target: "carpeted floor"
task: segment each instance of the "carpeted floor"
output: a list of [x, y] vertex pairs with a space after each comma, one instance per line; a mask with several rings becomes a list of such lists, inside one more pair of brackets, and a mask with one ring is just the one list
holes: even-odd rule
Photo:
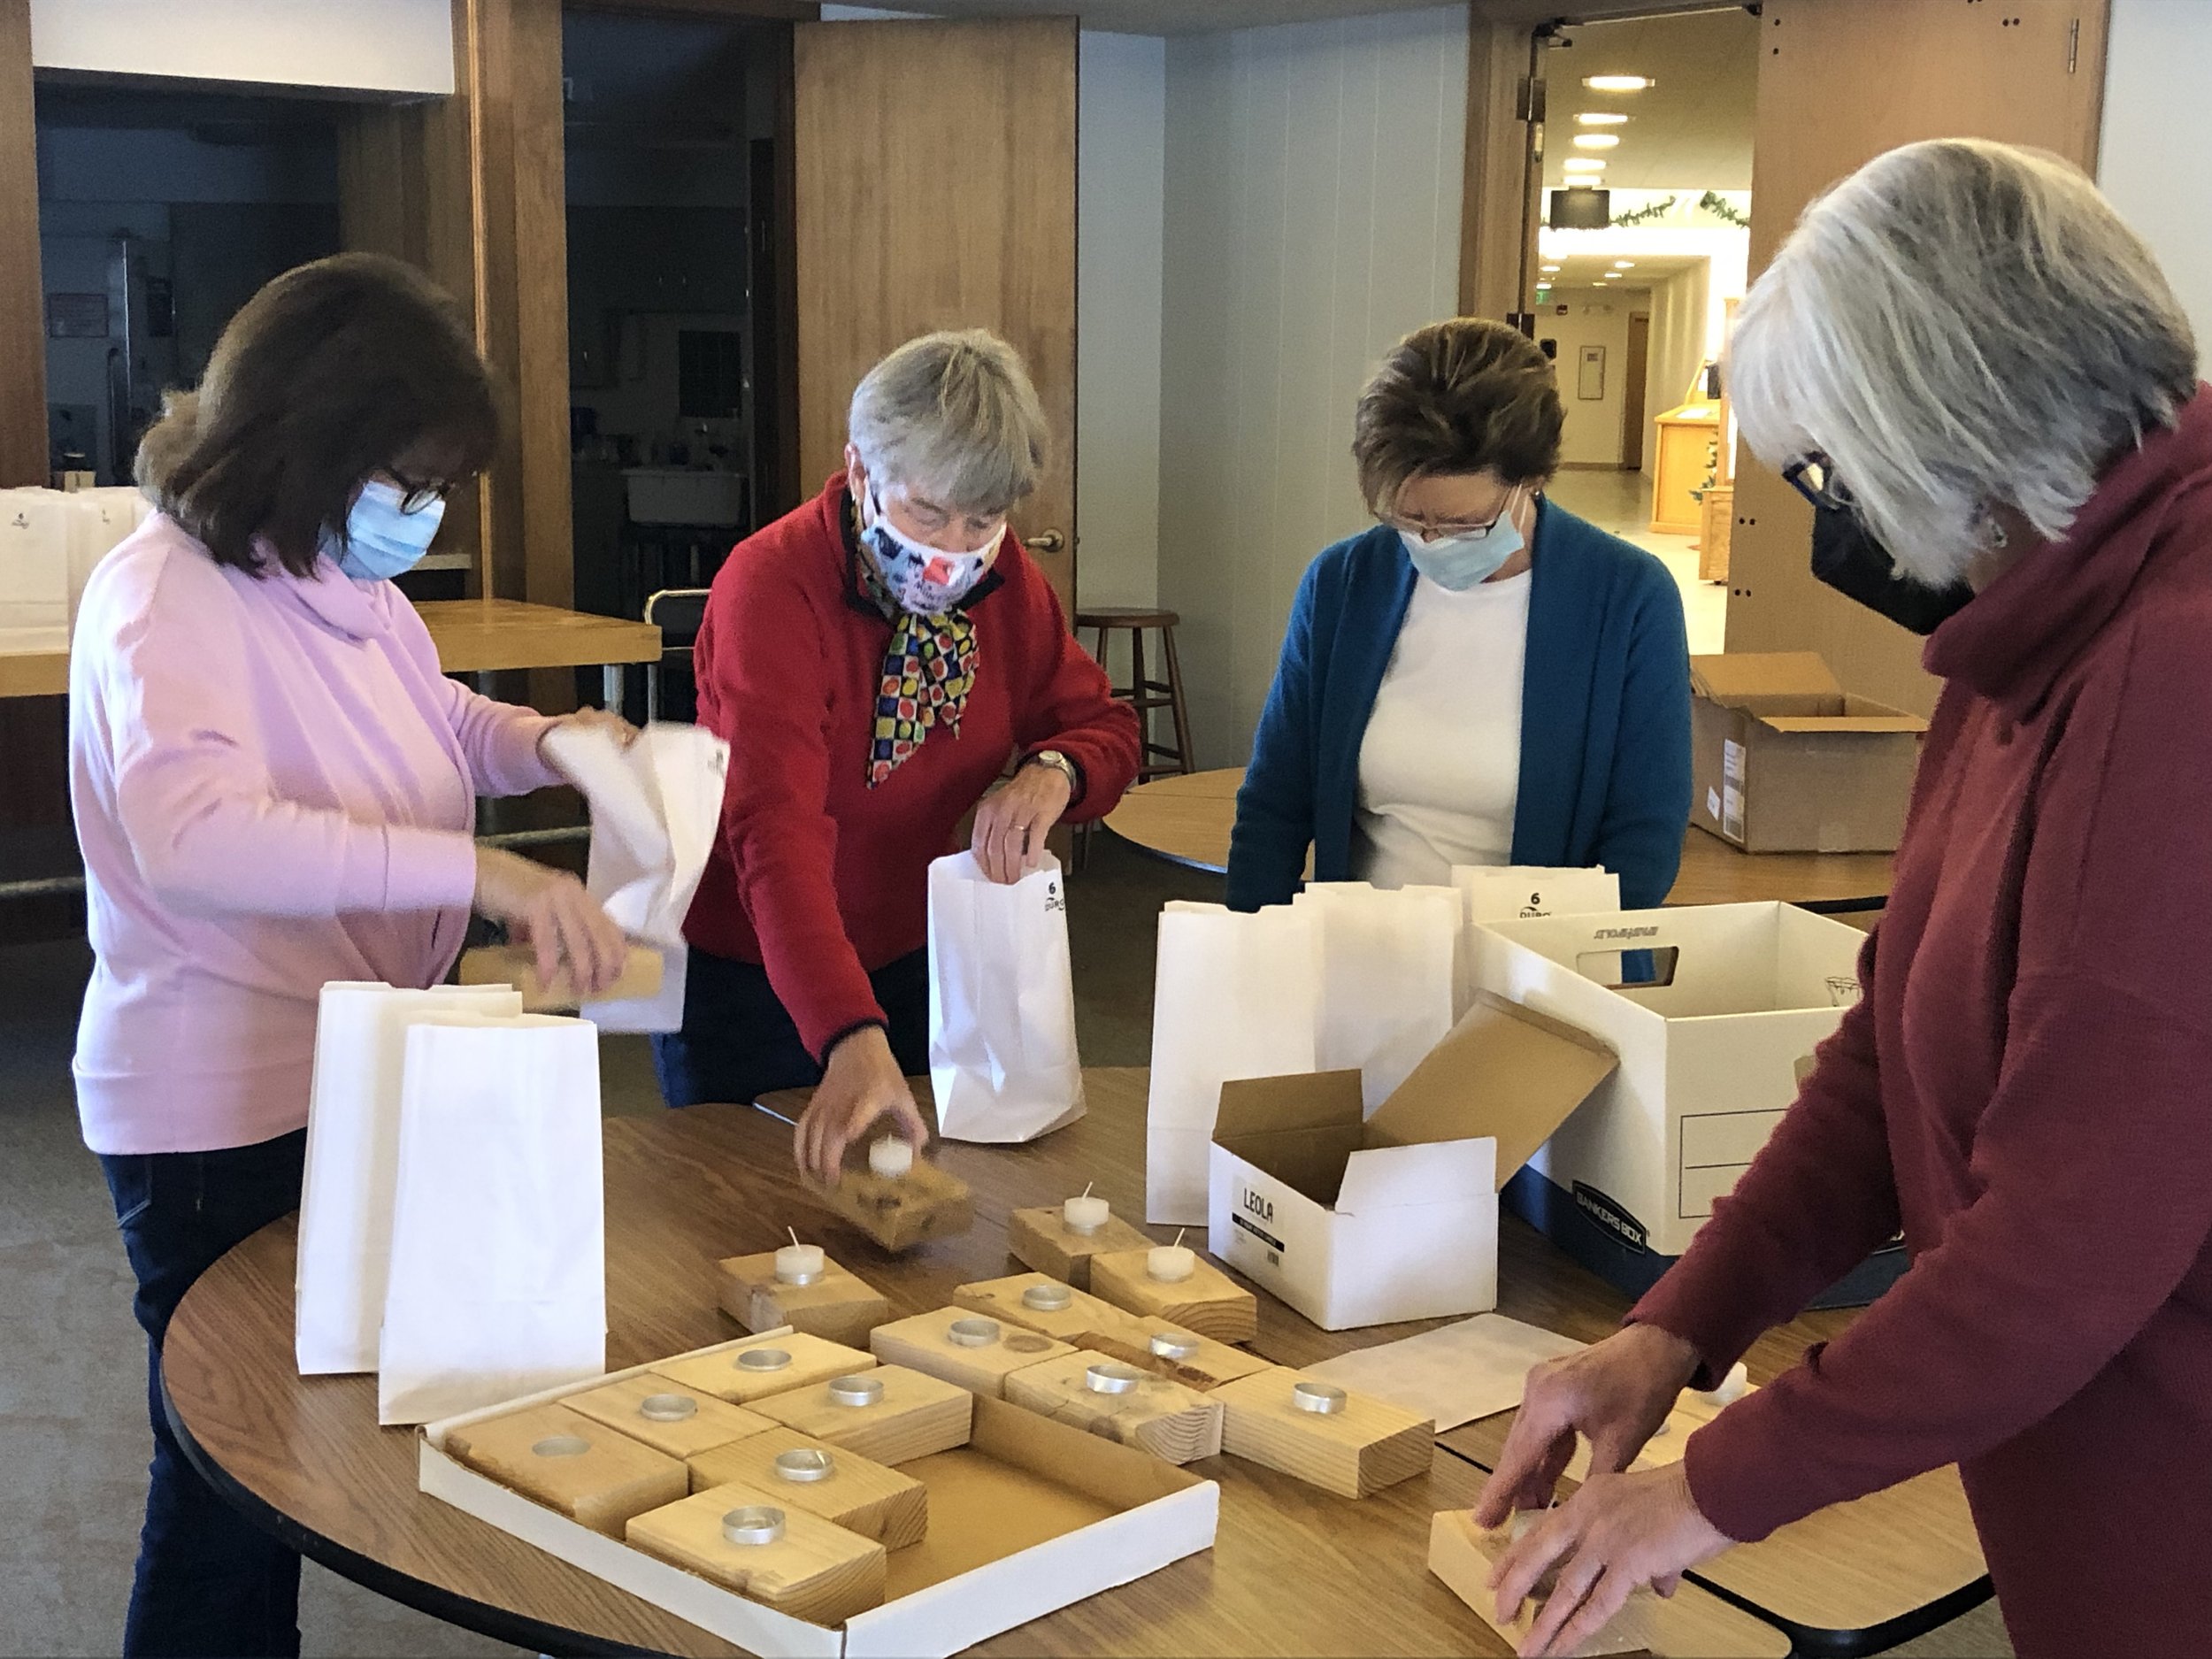
[[[97, 1164], [79, 1141], [66, 1067], [89, 952], [80, 943], [0, 948], [0, 1463], [7, 1502], [0, 1512], [0, 1654], [112, 1655], [119, 1646], [150, 1443], [143, 1420], [143, 1343], [129, 1316], [130, 1279]], [[1143, 1064], [1148, 1057], [1155, 920], [1166, 898], [1217, 898], [1217, 880], [1151, 861], [1102, 833], [1069, 891], [1082, 1052], [1092, 1064]], [[305, 1650], [317, 1655], [472, 1655], [514, 1651], [442, 1624], [310, 1565], [302, 1594]], [[660, 1110], [642, 1040], [608, 1038], [604, 1046], [603, 1084], [610, 1113]], [[2008, 1653], [1993, 1609], [1985, 1608], [1897, 1652], [1960, 1658]]]

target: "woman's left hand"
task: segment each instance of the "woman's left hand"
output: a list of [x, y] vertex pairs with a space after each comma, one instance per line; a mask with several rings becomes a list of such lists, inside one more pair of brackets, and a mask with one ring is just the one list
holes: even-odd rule
[[1571, 1653], [1618, 1612], [1634, 1588], [1648, 1584], [1671, 1596], [1683, 1571], [1718, 1555], [1733, 1544], [1701, 1513], [1690, 1492], [1686, 1468], [1678, 1462], [1662, 1468], [1624, 1474], [1595, 1474], [1502, 1556], [1490, 1576], [1501, 1622], [1509, 1622], [1541, 1578], [1557, 1564], [1556, 1584], [1519, 1651], [1523, 1657]]
[[1013, 777], [985, 796], [977, 811], [972, 846], [975, 857], [987, 879], [1004, 884], [1016, 882], [1041, 862], [1047, 834], [1070, 804], [1072, 791], [1067, 779], [1059, 766], [1032, 763], [1018, 769]]
[[557, 718], [539, 738], [539, 751], [542, 757], [545, 737], [558, 728], [603, 729], [610, 734], [620, 748], [626, 749], [635, 742], [641, 733], [619, 715], [609, 710], [594, 708], [585, 708]]

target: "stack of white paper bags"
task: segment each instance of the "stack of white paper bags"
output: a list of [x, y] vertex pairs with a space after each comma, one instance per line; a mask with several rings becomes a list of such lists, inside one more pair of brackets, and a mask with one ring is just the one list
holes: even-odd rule
[[35, 487], [0, 490], [0, 649], [64, 649], [85, 585], [97, 562], [127, 538], [151, 511], [150, 503], [134, 488], [103, 488], [68, 494]]
[[519, 994], [505, 987], [405, 990], [378, 984], [335, 982], [322, 991], [297, 1256], [296, 1352], [302, 1374], [377, 1371], [380, 1423], [419, 1423], [601, 1373], [605, 1364], [604, 1235], [596, 1030], [588, 1021], [522, 1015]]

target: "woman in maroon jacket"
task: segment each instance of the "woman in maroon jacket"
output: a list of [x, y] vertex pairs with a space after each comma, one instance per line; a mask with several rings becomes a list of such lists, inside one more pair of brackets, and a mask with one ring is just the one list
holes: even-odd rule
[[1731, 377], [1745, 436], [1815, 502], [1815, 566], [1831, 582], [1931, 636], [1924, 662], [1944, 683], [1917, 780], [1889, 908], [1860, 965], [1866, 995], [1825, 1046], [1793, 1109], [1679, 1262], [1608, 1341], [1538, 1371], [1481, 1508], [1486, 1521], [1545, 1502], [1578, 1431], [1602, 1472], [1625, 1469], [1686, 1382], [1708, 1387], [1755, 1339], [1901, 1226], [1913, 1265], [1849, 1330], [1691, 1436], [1679, 1464], [1644, 1473], [1599, 1472], [1504, 1558], [1493, 1586], [1512, 1606], [1552, 1567], [1560, 1578], [1524, 1652], [1569, 1652], [1628, 1594], [1812, 1511], [1957, 1462], [2004, 1616], [2022, 1659], [2200, 1651], [2212, 1627], [2212, 1024], [2202, 963], [2212, 928], [2212, 395], [2199, 387], [2192, 330], [2148, 251], [2079, 173], [2045, 153], [1953, 139], [1890, 152], [1815, 204], [1741, 309]]
[[833, 1180], [848, 1144], [887, 1114], [918, 1143], [926, 1132], [903, 1077], [927, 1070], [926, 869], [974, 808], [973, 853], [990, 879], [1010, 883], [1037, 864], [1055, 822], [1094, 819], [1114, 806], [1139, 765], [1136, 718], [1073, 640], [1052, 588], [1007, 528], [1006, 515], [1036, 484], [1047, 435], [1041, 403], [1016, 353], [987, 333], [929, 334], [901, 347], [864, 377], [851, 400], [846, 470], [811, 501], [737, 546], [714, 581], [695, 652], [700, 721], [732, 744], [722, 830], [686, 926], [690, 943], [682, 1031], [655, 1041], [662, 1087], [672, 1104], [752, 1100], [766, 1091], [819, 1083], [796, 1135], [801, 1166]]

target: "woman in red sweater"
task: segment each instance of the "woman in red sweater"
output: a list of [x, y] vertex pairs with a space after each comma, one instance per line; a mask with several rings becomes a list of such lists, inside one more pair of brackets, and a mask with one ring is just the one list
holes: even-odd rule
[[670, 1103], [750, 1100], [776, 1088], [820, 1085], [796, 1134], [801, 1167], [833, 1181], [848, 1145], [886, 1115], [917, 1143], [927, 1132], [903, 1078], [927, 1070], [926, 871], [974, 808], [973, 851], [988, 877], [1010, 883], [1037, 864], [1055, 822], [1092, 820], [1111, 809], [1136, 774], [1137, 719], [1074, 640], [1049, 584], [1007, 528], [1007, 513], [1035, 487], [1047, 438], [1044, 414], [1022, 363], [1005, 342], [979, 331], [927, 335], [899, 348], [862, 380], [850, 406], [845, 468], [817, 497], [739, 545], [715, 579], [694, 655], [700, 721], [732, 744], [722, 830], [686, 926], [690, 947], [681, 1032], [656, 1040], [657, 1065]]
[[1538, 1372], [1481, 1508], [1486, 1521], [1545, 1502], [1578, 1431], [1592, 1440], [1597, 1471], [1624, 1470], [1686, 1382], [1709, 1387], [1755, 1339], [1901, 1226], [1913, 1261], [1906, 1276], [1845, 1333], [1694, 1433], [1671, 1469], [1596, 1474], [1502, 1560], [1494, 1587], [1514, 1606], [1550, 1567], [1560, 1578], [1525, 1652], [1569, 1652], [1629, 1594], [1814, 1510], [1956, 1462], [2011, 1636], [2023, 1659], [2201, 1651], [2212, 1633], [2212, 1042], [2203, 969], [2212, 899], [2212, 394], [2199, 387], [2192, 329], [2148, 251], [2080, 173], [2047, 153], [1951, 139], [1888, 153], [1814, 204], [1741, 309], [1731, 377], [1745, 436], [1814, 500], [1816, 572], [1923, 633], [1927, 668], [1943, 680], [1886, 916], [1860, 964], [1866, 994], [1826, 1045], [1793, 1110], [1683, 1257], [1608, 1341]]

